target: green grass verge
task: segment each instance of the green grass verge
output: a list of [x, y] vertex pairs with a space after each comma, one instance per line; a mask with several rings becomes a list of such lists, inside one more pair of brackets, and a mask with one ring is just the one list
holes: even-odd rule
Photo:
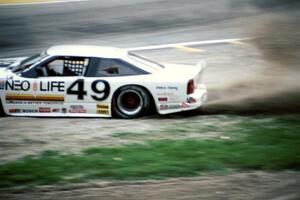
[[234, 125], [233, 129], [224, 129], [224, 133], [232, 134], [231, 131], [235, 129], [242, 137], [232, 140], [217, 139], [211, 140], [171, 140], [149, 141], [143, 145], [139, 144], [135, 144], [111, 148], [91, 148], [83, 150], [81, 154], [63, 154], [59, 152], [51, 151], [46, 151], [37, 156], [29, 156], [19, 160], [6, 163], [0, 165], [0, 187], [25, 186], [36, 185], [69, 183], [82, 182], [89, 179], [124, 180], [157, 179], [161, 179], [171, 177], [179, 177], [196, 176], [205, 173], [213, 173], [246, 170], [278, 170], [287, 169], [300, 170], [300, 116], [285, 116], [274, 119], [266, 120], [262, 123], [263, 119], [246, 119]]

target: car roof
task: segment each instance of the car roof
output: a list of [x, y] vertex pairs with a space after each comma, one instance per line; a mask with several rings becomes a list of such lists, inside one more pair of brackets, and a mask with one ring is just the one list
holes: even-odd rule
[[53, 46], [47, 49], [46, 52], [48, 55], [61, 56], [75, 56], [92, 57], [113, 58], [121, 58], [127, 55], [128, 53], [127, 51], [119, 48], [109, 47], [100, 46], [84, 45], [59, 45], [57, 46]]

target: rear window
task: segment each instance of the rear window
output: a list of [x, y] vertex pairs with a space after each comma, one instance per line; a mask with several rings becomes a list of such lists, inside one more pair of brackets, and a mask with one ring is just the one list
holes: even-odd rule
[[97, 59], [97, 60], [93, 68], [87, 75], [87, 76], [92, 77], [106, 77], [121, 76], [140, 75], [146, 74], [148, 73], [136, 67], [135, 66], [124, 61], [119, 59], [101, 58], [102, 59]]

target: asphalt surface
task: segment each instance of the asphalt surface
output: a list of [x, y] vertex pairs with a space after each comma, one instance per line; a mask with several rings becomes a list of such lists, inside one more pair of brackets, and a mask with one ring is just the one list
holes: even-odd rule
[[57, 4], [24, 5], [14, 6], [0, 6], [0, 58], [31, 55], [30, 54], [50, 46], [60, 44], [86, 44], [125, 47], [145, 46], [145, 45], [202, 40], [241, 37], [246, 35], [244, 29], [240, 25], [235, 24], [231, 24], [232, 19], [243, 18], [257, 14], [262, 11], [248, 5], [235, 4], [236, 0], [228, 0], [224, 1], [216, 0], [212, 0], [204, 3], [196, 0], [189, 0], [185, 1], [175, 0], [137, 0], [117, 1], [91, 0], [91, 1], [59, 3]]

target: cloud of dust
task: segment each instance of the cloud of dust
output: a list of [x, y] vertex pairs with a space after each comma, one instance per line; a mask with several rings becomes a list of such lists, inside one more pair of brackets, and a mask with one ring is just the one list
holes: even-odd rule
[[255, 0], [250, 3], [254, 5], [266, 13], [258, 19], [254, 30], [249, 31], [249, 36], [254, 38], [251, 42], [257, 47], [268, 66], [261, 66], [261, 71], [257, 72], [252, 72], [259, 74], [257, 78], [234, 83], [219, 88], [215, 88], [209, 91], [211, 96], [209, 101], [202, 111], [207, 114], [226, 113], [240, 114], [275, 113], [300, 113], [300, 21], [300, 3], [292, 0], [287, 1], [279, 0], [267, 0], [263, 1]]

